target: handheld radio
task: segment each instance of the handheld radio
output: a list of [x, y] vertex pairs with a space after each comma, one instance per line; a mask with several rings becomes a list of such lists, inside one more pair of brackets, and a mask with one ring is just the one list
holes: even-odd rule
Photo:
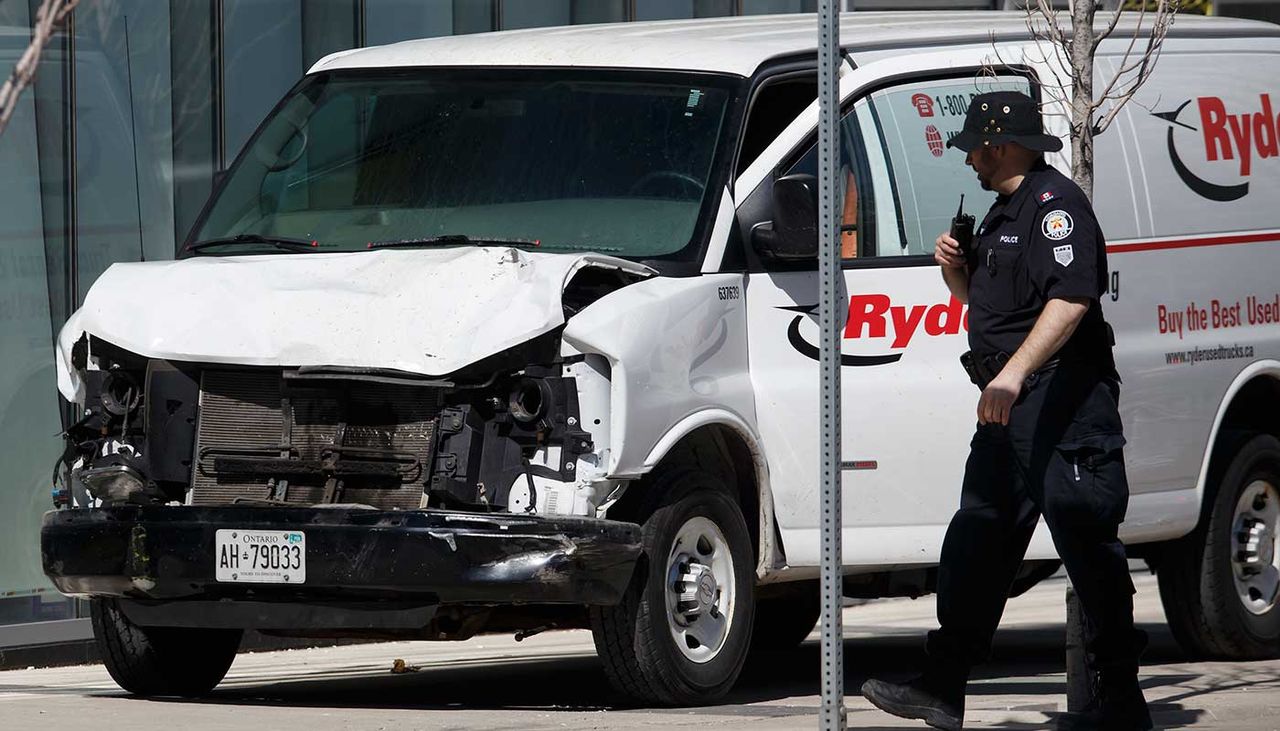
[[963, 213], [963, 206], [964, 197], [962, 193], [957, 213], [951, 223], [950, 236], [957, 241], [962, 252], [968, 257], [972, 254], [973, 237], [975, 221], [974, 216]]

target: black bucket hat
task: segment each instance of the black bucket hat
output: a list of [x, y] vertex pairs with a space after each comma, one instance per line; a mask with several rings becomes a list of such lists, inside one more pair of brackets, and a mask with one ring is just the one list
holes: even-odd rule
[[1042, 119], [1037, 103], [1028, 96], [1019, 92], [1002, 91], [980, 94], [972, 100], [967, 111], [963, 130], [947, 142], [948, 147], [956, 147], [963, 151], [968, 152], [979, 146], [1015, 143], [1033, 151], [1056, 152], [1063, 148], [1062, 142], [1057, 137], [1043, 133]]

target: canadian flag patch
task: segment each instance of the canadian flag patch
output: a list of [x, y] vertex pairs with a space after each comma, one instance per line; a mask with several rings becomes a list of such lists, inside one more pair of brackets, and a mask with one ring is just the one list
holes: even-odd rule
[[1072, 245], [1067, 245], [1056, 246], [1053, 250], [1055, 261], [1065, 267], [1070, 265], [1074, 259], [1074, 254]]
[[1041, 204], [1046, 203], [1052, 200], [1056, 197], [1054, 193], [1050, 191], [1046, 191], [1039, 195], [1039, 201]]

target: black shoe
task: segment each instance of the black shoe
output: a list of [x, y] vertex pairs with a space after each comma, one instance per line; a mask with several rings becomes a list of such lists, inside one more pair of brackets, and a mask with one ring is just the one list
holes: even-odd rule
[[904, 684], [896, 684], [874, 679], [866, 681], [861, 689], [862, 695], [878, 708], [893, 715], [903, 718], [923, 720], [928, 726], [946, 731], [960, 731], [963, 726], [965, 678], [940, 679], [927, 674]]
[[1083, 711], [1064, 714], [1058, 718], [1057, 731], [1146, 731], [1155, 728], [1135, 673], [1122, 673], [1117, 677], [1104, 671], [1100, 676], [1092, 699]]

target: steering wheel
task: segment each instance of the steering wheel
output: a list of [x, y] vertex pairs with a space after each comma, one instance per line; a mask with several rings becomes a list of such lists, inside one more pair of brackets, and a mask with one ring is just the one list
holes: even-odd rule
[[638, 178], [628, 189], [628, 193], [633, 195], [640, 191], [645, 185], [658, 180], [674, 180], [694, 187], [700, 197], [705, 190], [705, 186], [703, 182], [692, 176], [675, 170], [660, 170], [647, 173]]

